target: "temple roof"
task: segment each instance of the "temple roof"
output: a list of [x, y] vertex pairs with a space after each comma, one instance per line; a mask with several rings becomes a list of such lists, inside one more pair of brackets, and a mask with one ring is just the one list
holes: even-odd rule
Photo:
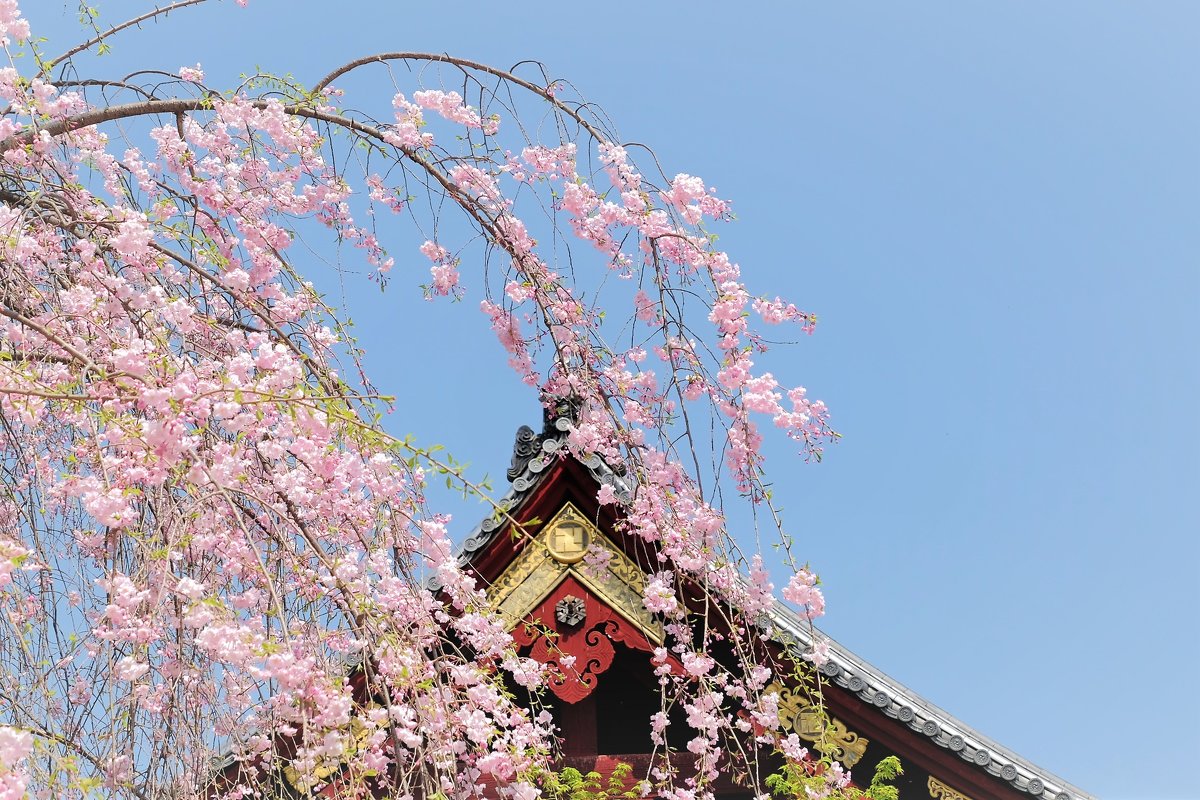
[[[1093, 796], [1028, 761], [972, 728], [860, 658], [842, 645], [814, 628], [816, 634], [829, 643], [829, 658], [820, 669], [827, 679], [853, 694], [888, 717], [898, 721], [942, 748], [955, 753], [964, 761], [1041, 800], [1096, 800]], [[772, 611], [772, 623], [778, 627], [776, 638], [790, 640], [802, 651], [809, 651], [812, 638], [808, 623], [780, 601]]]
[[[819, 668], [828, 681], [855, 696], [877, 713], [900, 723], [946, 752], [957, 756], [966, 764], [1038, 800], [1094, 800], [1093, 796], [1035, 765], [977, 731], [882, 672], [804, 621], [783, 603], [778, 601], [764, 624], [768, 636], [799, 652], [810, 652], [814, 636], [829, 643], [829, 659]], [[546, 418], [541, 434], [524, 425], [518, 430], [509, 477], [512, 486], [497, 504], [509, 514], [517, 511], [550, 471], [557, 459], [569, 457], [565, 440], [572, 423], [568, 417]], [[462, 567], [470, 566], [508, 523], [500, 514], [482, 521], [465, 539], [457, 557]], [[621, 499], [628, 498], [629, 485], [597, 455], [576, 459], [598, 484], [611, 484]]]
[[[510, 513], [518, 508], [555, 461], [566, 454], [566, 437], [572, 424], [568, 417], [547, 418], [540, 435], [527, 425], [517, 430], [512, 463], [507, 473], [511, 488], [496, 502], [500, 508]], [[458, 555], [459, 566], [468, 566], [477, 552], [481, 552], [508, 523], [503, 517], [496, 515], [483, 520], [470, 533], [461, 545]], [[594, 454], [586, 458], [577, 460], [600, 485], [613, 484], [618, 499], [628, 499], [629, 487], [599, 456]]]

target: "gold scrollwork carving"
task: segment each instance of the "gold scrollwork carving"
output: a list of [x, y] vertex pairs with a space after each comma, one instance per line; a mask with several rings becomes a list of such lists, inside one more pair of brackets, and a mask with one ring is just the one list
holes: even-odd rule
[[779, 716], [782, 727], [794, 732], [802, 739], [811, 743], [817, 751], [838, 761], [847, 767], [852, 767], [862, 758], [869, 744], [869, 740], [850, 730], [841, 720], [827, 715], [820, 709], [812, 705], [804, 690], [796, 690], [776, 684], [767, 688], [779, 693]]
[[939, 798], [942, 800], [973, 800], [969, 796], [950, 787], [935, 778], [931, 775], [928, 779], [928, 788], [931, 798]]
[[291, 787], [303, 794], [307, 794], [326, 782], [335, 773], [342, 768], [351, 757], [356, 754], [374, 729], [367, 725], [359, 715], [351, 718], [347, 731], [344, 748], [341, 756], [327, 755], [319, 758], [309, 770], [302, 772], [290, 763], [282, 770], [284, 778]]
[[550, 558], [545, 549], [535, 540], [520, 553], [503, 573], [492, 583], [487, 592], [492, 608], [503, 616], [510, 627], [514, 626], [558, 584], [569, 570], [568, 566]]

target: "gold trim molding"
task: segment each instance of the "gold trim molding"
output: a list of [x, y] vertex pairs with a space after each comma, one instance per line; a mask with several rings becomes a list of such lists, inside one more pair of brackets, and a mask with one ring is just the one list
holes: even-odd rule
[[[643, 601], [645, 576], [641, 569], [569, 501], [532, 539], [487, 590], [491, 607], [502, 616], [510, 629], [517, 625], [569, 575], [576, 580], [636, 627], [656, 646], [664, 642], [663, 624], [646, 610]], [[589, 550], [607, 552], [607, 564], [593, 566], [582, 563]]]
[[973, 800], [971, 797], [948, 786], [930, 775], [928, 781], [928, 788], [931, 798], [941, 798], [941, 800]]

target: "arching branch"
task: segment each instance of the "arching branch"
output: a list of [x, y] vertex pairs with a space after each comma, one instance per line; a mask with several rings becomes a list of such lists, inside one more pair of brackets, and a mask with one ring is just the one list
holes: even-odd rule
[[155, 9], [123, 23], [116, 25], [95, 37], [77, 45], [65, 53], [44, 63], [43, 68], [47, 73], [60, 63], [123, 30], [162, 15], [166, 15], [175, 10], [205, 2], [207, 0], [179, 0], [169, 6]]
[[480, 62], [448, 55], [410, 51], [397, 51], [377, 54], [360, 58], [338, 67], [315, 84], [313, 88], [314, 94], [321, 92], [339, 77], [359, 67], [374, 63], [385, 63], [389, 61], [425, 61], [443, 63], [488, 74], [532, 92], [575, 120], [590, 135], [599, 142], [608, 142], [610, 138], [599, 131], [576, 110], [564, 103], [545, 87], [539, 86], [512, 73]]

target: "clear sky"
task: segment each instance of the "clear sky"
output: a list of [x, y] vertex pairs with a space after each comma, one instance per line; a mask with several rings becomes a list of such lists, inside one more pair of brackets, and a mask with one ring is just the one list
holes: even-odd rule
[[[1196, 586], [1200, 560], [1200, 357], [1194, 327], [1200, 311], [1200, 5], [1188, 2], [924, 3], [432, 3], [253, 0], [244, 11], [227, 2], [178, 15], [114, 43], [115, 53], [91, 64], [111, 77], [136, 67], [204, 64], [211, 84], [222, 88], [258, 65], [311, 83], [343, 60], [384, 49], [443, 51], [504, 66], [536, 58], [606, 110], [624, 138], [653, 144], [667, 173], [696, 173], [734, 202], [739, 221], [720, 232], [755, 292], [781, 294], [820, 316], [817, 334], [788, 351], [775, 368], [828, 403], [843, 439], [819, 466], [787, 460], [788, 447], [777, 447], [776, 486], [803, 549], [828, 586], [827, 633], [983, 733], [1086, 790], [1111, 799], [1197, 797], [1200, 697], [1192, 685], [1200, 658]], [[480, 315], [468, 304], [431, 314], [416, 289], [428, 265], [414, 251], [385, 296], [347, 275], [344, 295], [380, 389], [401, 396], [391, 427], [437, 441], [502, 481], [515, 427], [539, 420], [536, 398], [509, 372]], [[75, 0], [23, 0], [22, 7], [52, 54], [74, 42]], [[444, 357], [413, 364], [403, 347], [414, 326], [441, 341]], [[148, 7], [140, 2], [109, 0], [99, 6], [109, 22]], [[431, 382], [442, 387], [433, 400], [411, 389]]]

